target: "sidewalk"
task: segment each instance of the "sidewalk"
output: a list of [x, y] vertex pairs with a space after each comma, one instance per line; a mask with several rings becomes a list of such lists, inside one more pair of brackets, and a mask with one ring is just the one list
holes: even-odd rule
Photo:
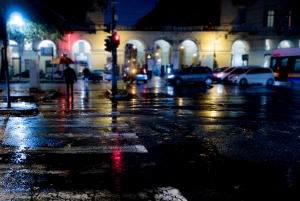
[[[7, 95], [5, 90], [0, 90], [0, 115], [13, 115], [17, 116], [28, 115], [36, 115], [39, 113], [39, 109], [37, 107], [34, 103], [39, 98], [44, 99], [51, 98], [58, 94], [54, 94], [53, 90], [50, 90], [52, 85], [57, 86], [54, 84], [61, 84], [64, 88], [64, 84], [63, 80], [55, 80], [43, 79], [39, 81], [43, 86], [40, 92], [30, 92], [29, 88], [30, 86], [28, 80], [24, 79], [22, 80], [12, 80], [10, 84], [17, 86], [14, 90], [11, 86], [10, 100], [11, 98], [11, 106], [9, 109], [7, 102]], [[102, 87], [102, 89], [106, 88], [106, 94], [108, 99], [125, 99], [131, 96], [126, 89], [122, 86], [123, 82], [124, 81], [120, 80], [119, 81], [121, 85], [118, 89], [117, 95], [116, 93], [114, 96], [111, 90], [110, 82], [105, 83], [110, 87]], [[164, 79], [160, 77], [154, 76], [148, 82], [146, 86], [151, 88], [156, 87], [161, 87], [164, 83]], [[74, 90], [80, 88], [84, 88], [84, 84], [83, 80], [79, 80], [74, 86]], [[97, 86], [97, 83], [91, 83], [91, 86]], [[4, 81], [0, 83], [1, 84], [5, 85]], [[60, 92], [55, 91], [59, 94]]]
[[8, 115], [19, 116], [36, 115], [39, 113], [39, 110], [36, 105], [32, 103], [20, 102], [14, 102], [12, 103], [10, 108], [7, 107], [7, 103], [0, 103], [0, 115]]
[[0, 92], [0, 100], [4, 101], [6, 102], [0, 102], [0, 115], [10, 115], [19, 116], [32, 115], [36, 115], [39, 113], [39, 109], [37, 107], [34, 103], [29, 103], [32, 101], [34, 101], [35, 97], [26, 93], [16, 93], [12, 92], [10, 95], [11, 105], [11, 107], [8, 107], [7, 99], [7, 95], [2, 92], [1, 94]]
[[[5, 90], [3, 91], [2, 92], [0, 88], [0, 116], [2, 115], [25, 116], [34, 116], [39, 114], [39, 110], [35, 103], [34, 102], [42, 100], [51, 99], [55, 96], [60, 95], [61, 92], [57, 91], [49, 90], [48, 89], [39, 91], [40, 92], [30, 92], [30, 90], [23, 90], [15, 92], [15, 91], [11, 89], [10, 96], [10, 103], [11, 103], [10, 107], [8, 106], [7, 99], [7, 95]], [[107, 98], [112, 99], [123, 99], [127, 97], [129, 93], [125, 90], [118, 90], [117, 94], [113, 95], [112, 91], [108, 89], [106, 90]], [[21, 83], [22, 85], [22, 82], [15, 82], [17, 83]]]

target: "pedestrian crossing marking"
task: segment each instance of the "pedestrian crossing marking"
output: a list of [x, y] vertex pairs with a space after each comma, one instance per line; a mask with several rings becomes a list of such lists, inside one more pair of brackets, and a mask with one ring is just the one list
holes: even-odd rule
[[[74, 147], [70, 146], [70, 147], [40, 147], [30, 148], [22, 150], [22, 153], [33, 154], [39, 153], [48, 154], [58, 153], [59, 154], [80, 154], [91, 153], [95, 154], [99, 153], [108, 154], [112, 153], [115, 151], [116, 147], [112, 145], [100, 145], [98, 146], [78, 146]], [[148, 153], [148, 151], [143, 145], [137, 144], [135, 145], [120, 145], [118, 146], [118, 150], [123, 153]], [[4, 147], [6, 148], [0, 151], [6, 154], [10, 152], [16, 152], [16, 147]]]

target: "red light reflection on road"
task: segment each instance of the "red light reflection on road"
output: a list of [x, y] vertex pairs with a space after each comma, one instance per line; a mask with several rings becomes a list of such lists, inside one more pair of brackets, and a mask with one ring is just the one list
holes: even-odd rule
[[112, 174], [114, 178], [115, 186], [115, 188], [119, 190], [121, 189], [122, 181], [123, 166], [124, 166], [123, 158], [123, 154], [120, 149], [119, 145], [116, 145], [112, 154], [111, 161], [112, 159]]

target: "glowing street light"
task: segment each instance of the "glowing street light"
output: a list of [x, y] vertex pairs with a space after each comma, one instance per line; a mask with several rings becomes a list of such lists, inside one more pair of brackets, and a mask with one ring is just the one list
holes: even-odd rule
[[9, 18], [8, 24], [12, 26], [16, 26], [22, 28], [24, 25], [25, 24], [22, 16], [20, 13], [15, 12], [11, 14]]
[[19, 79], [23, 78], [22, 77], [22, 73], [21, 58], [21, 53], [22, 55], [21, 48], [23, 30], [25, 23], [21, 14], [17, 12], [14, 12], [10, 14], [9, 18], [8, 23], [10, 30], [14, 30], [12, 32], [16, 33], [15, 34], [15, 36], [18, 40], [18, 44], [19, 68]]

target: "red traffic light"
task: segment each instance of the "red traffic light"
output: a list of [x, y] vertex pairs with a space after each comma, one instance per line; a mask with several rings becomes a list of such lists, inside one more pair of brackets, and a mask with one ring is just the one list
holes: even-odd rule
[[115, 47], [118, 47], [120, 43], [120, 35], [116, 34], [115, 32], [112, 36], [112, 41]]
[[114, 41], [120, 41], [120, 36], [118, 34], [114, 34]]

